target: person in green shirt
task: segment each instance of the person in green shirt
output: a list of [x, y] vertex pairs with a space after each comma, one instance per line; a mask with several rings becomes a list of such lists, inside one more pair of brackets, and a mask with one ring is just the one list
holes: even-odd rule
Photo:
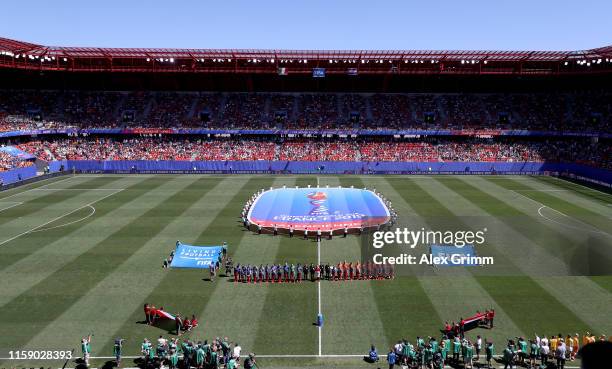
[[204, 352], [204, 366], [207, 368], [210, 362], [210, 357], [211, 347], [207, 340], [205, 340], [203, 345], [201, 345], [202, 349]]
[[419, 336], [417, 336], [416, 342], [417, 346], [419, 349], [423, 349], [425, 347], [425, 343], [424, 339]]
[[209, 364], [210, 368], [215, 369], [219, 368], [218, 367], [218, 355], [216, 351], [211, 351], [210, 356], [210, 362]]
[[221, 343], [221, 347], [223, 355], [223, 361], [224, 365], [228, 361], [230, 348], [229, 349], [228, 337], [224, 337], [223, 341]]
[[181, 344], [181, 350], [183, 353], [183, 365], [184, 367], [189, 368], [191, 364], [191, 354], [192, 354], [191, 350], [191, 346], [187, 340], [185, 338]]
[[417, 357], [417, 351], [413, 345], [409, 343], [408, 342], [409, 348], [409, 355], [412, 361], [415, 362]]
[[514, 365], [514, 360], [515, 354], [514, 343], [511, 339], [506, 347], [503, 352], [504, 364], [504, 369], [506, 369], [509, 367], [512, 369]]
[[446, 363], [448, 358], [448, 354], [451, 350], [451, 340], [447, 337], [449, 336], [445, 336], [444, 341], [443, 339], [445, 352], [444, 355], [444, 361], [446, 365]]
[[442, 340], [441, 343], [441, 345], [439, 347], [439, 351], [441, 358], [442, 364], [443, 366], [446, 361], [448, 352], [448, 348], [446, 345], [446, 340]]
[[89, 360], [91, 352], [91, 341], [92, 335], [88, 335], [87, 337], [83, 338], [81, 342], [81, 346], [83, 357], [83, 362], [84, 360], [86, 366], [89, 366]]
[[531, 339], [529, 340], [530, 346], [530, 351], [529, 355], [530, 361], [530, 367], [535, 367], [536, 360], [539, 355], [539, 346], [538, 346], [536, 341]]
[[445, 361], [440, 352], [435, 355], [434, 356], [434, 368], [437, 369], [444, 369], [445, 365]]
[[206, 355], [206, 353], [200, 341], [196, 350], [196, 364], [197, 368], [203, 368], [204, 363], [204, 359]]
[[235, 359], [233, 358], [231, 358], [228, 362], [226, 366], [226, 369], [235, 369], [237, 368], [237, 364]]
[[473, 368], [472, 364], [474, 352], [474, 348], [472, 344], [468, 342], [465, 347], [465, 349], [464, 368], [468, 368], [466, 367]]
[[492, 359], [495, 354], [495, 350], [493, 342], [489, 342], [485, 339], [485, 346], [486, 360], [486, 364], [488, 368], [491, 368], [492, 363]]
[[178, 352], [179, 351], [176, 350], [172, 351], [169, 357], [169, 369], [176, 369], [178, 365]]
[[149, 352], [148, 350], [149, 356], [149, 362], [154, 362], [155, 360], [155, 351], [150, 343], [149, 344]]
[[116, 359], [116, 364], [118, 368], [121, 365], [122, 349], [122, 344], [123, 346], [124, 339], [120, 338], [116, 338], [114, 342], [113, 351], [113, 355], [114, 355]]
[[431, 346], [428, 344], [423, 350], [424, 361], [427, 367], [430, 367], [431, 365], [432, 359], [433, 361], [434, 352]]
[[438, 352], [438, 350], [439, 344], [435, 338], [431, 337], [429, 343], [433, 352], [434, 353]]
[[453, 361], [456, 363], [458, 363], [461, 350], [461, 342], [460, 342], [458, 337], [457, 336], [453, 342]]
[[406, 364], [409, 359], [411, 355], [411, 346], [404, 338], [402, 345], [401, 358], [402, 362], [399, 364]]
[[142, 343], [141, 346], [141, 353], [146, 364], [148, 359], [150, 346], [149, 347], [149, 342], [147, 338], [145, 338]]
[[525, 359], [528, 355], [528, 345], [526, 341], [525, 341], [523, 337], [520, 337], [518, 341], [519, 357], [519, 365], [523, 365], [525, 361]]

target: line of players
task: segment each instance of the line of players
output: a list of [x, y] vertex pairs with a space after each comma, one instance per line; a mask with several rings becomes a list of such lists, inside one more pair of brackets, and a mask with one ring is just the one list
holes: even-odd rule
[[394, 279], [394, 267], [390, 264], [375, 264], [371, 262], [362, 263], [358, 261], [354, 262], [344, 262], [336, 264], [296, 264], [290, 263], [266, 265], [237, 264], [235, 268], [233, 268], [234, 282], [254, 283], [267, 282], [273, 283], [327, 280], [335, 281], [381, 279]]

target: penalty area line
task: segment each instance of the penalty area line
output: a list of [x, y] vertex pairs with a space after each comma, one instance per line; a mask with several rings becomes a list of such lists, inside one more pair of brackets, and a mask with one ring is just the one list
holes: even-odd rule
[[[0, 208], [0, 212], [3, 211], [7, 210], [9, 209], [20, 205], [24, 203], [22, 202], [7, 202], [5, 203], [14, 204], [3, 208]], [[4, 202], [0, 200], [0, 204], [2, 204]]]
[[38, 232], [51, 230], [54, 229], [68, 226], [85, 220], [89, 218], [95, 214], [96, 210], [96, 208], [91, 205], [87, 205], [81, 208], [83, 208], [89, 207], [92, 210], [89, 214], [84, 217], [68, 223], [62, 224], [56, 226], [43, 228], [32, 231], [30, 231], [30, 233], [34, 233]]
[[[548, 221], [558, 224], [562, 226], [572, 228], [578, 230], [585, 231], [591, 233], [601, 234], [607, 236], [612, 236], [611, 234], [596, 227], [571, 216], [531, 198], [515, 190], [510, 190], [520, 196], [533, 202], [539, 206], [537, 214]], [[549, 218], [543, 215], [542, 211], [545, 207], [565, 217], [583, 225], [585, 227], [577, 227], [570, 224], [566, 224]]]
[[[95, 213], [95, 209], [92, 205], [107, 198], [116, 194], [124, 190], [122, 189], [117, 191], [116, 191], [94, 201], [75, 209], [69, 212], [59, 216], [29, 230], [21, 233], [1, 242], [0, 241], [0, 246], [1, 246], [18, 238], [28, 234], [33, 233], [39, 230], [47, 225], [52, 223], [62, 218], [74, 213], [79, 210], [84, 208], [89, 207], [93, 208]], [[53, 228], [48, 228], [51, 229]]]

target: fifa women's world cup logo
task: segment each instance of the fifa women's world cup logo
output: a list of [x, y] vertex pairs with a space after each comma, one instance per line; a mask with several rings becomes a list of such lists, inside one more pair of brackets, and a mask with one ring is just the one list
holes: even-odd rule
[[310, 210], [309, 215], [316, 215], [314, 216], [323, 215], [329, 215], [328, 210], [330, 209], [326, 206], [327, 198], [328, 198], [326, 193], [317, 191], [318, 192], [312, 192], [307, 194], [307, 196], [310, 200], [310, 204], [314, 207]]

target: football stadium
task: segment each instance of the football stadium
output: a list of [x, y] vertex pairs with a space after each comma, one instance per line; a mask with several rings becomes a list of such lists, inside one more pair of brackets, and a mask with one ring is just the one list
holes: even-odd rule
[[[0, 368], [315, 368], [456, 368], [495, 367], [581, 368], [583, 348], [612, 340], [612, 46], [580, 50], [423, 50], [237, 49], [56, 46], [0, 37]], [[610, 368], [612, 355], [607, 361], [588, 368]]]

